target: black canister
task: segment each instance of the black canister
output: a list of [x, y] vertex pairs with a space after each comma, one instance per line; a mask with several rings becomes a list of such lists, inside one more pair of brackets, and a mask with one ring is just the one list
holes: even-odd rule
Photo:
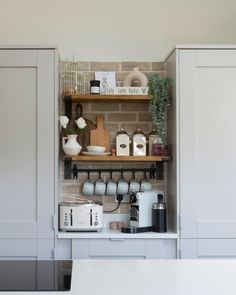
[[100, 80], [91, 80], [90, 83], [90, 94], [100, 94]]
[[162, 194], [158, 194], [158, 203], [154, 203], [153, 205], [152, 212], [152, 219], [153, 231], [156, 232], [165, 232], [167, 231], [166, 212], [166, 203], [164, 203], [163, 196]]

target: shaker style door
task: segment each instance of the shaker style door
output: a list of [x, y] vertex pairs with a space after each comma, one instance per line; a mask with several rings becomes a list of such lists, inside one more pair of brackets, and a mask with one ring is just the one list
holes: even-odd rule
[[44, 239], [54, 239], [54, 233], [52, 226], [52, 215], [54, 211], [54, 112], [55, 82], [54, 63], [55, 55], [54, 50], [33, 50], [0, 49], [0, 133], [1, 137], [0, 154], [0, 199], [1, 203], [0, 210], [0, 239], [29, 239], [39, 238]]
[[236, 179], [235, 169], [236, 165], [236, 50], [179, 50], [179, 85], [180, 103], [179, 107], [180, 161], [180, 212], [182, 216], [181, 221], [181, 238], [226, 238], [236, 238], [236, 199], [235, 195]]

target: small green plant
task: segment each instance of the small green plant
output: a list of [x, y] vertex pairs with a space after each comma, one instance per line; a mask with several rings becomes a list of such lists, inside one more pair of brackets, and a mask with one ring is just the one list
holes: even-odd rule
[[160, 138], [165, 146], [166, 144], [167, 146], [167, 137], [166, 122], [167, 112], [169, 104], [169, 96], [168, 89], [170, 84], [170, 80], [169, 79], [160, 77], [158, 74], [152, 74], [149, 78], [148, 84], [149, 88], [149, 94], [150, 100], [148, 108], [154, 122], [156, 126], [157, 134]]

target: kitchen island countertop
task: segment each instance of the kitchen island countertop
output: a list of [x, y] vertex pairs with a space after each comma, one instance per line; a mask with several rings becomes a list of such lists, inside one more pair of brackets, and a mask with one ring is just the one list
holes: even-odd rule
[[[236, 286], [235, 282], [236, 274], [236, 260], [73, 260], [71, 291], [61, 292], [40, 292], [44, 295], [54, 294], [55, 295], [80, 295], [111, 295], [125, 295], [131, 294], [140, 295], [151, 294], [172, 295], [220, 295], [224, 294], [231, 295], [236, 295]], [[8, 295], [15, 294], [23, 294], [32, 295], [39, 292], [0, 292], [0, 294]]]

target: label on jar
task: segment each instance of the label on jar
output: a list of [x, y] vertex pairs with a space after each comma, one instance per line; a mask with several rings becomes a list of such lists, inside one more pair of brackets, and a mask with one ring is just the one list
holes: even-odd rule
[[121, 144], [120, 147], [124, 149], [125, 147], [126, 149], [126, 145], [125, 144]]
[[101, 93], [100, 92], [100, 87], [94, 86], [93, 85], [90, 89], [90, 93], [97, 94]]

